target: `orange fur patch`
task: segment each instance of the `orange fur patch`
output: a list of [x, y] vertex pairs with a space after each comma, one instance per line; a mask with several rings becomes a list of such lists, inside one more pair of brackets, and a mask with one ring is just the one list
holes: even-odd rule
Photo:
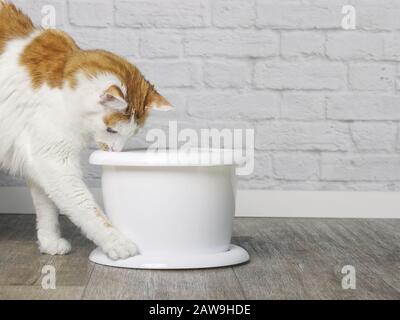
[[18, 9], [16, 8], [14, 4], [4, 2], [0, 2], [0, 54], [3, 52], [7, 42], [13, 39], [22, 38], [29, 36], [35, 29], [33, 24], [29, 17], [24, 14]]
[[103, 120], [107, 127], [112, 128], [114, 128], [118, 122], [125, 121], [129, 121], [131, 117], [130, 114], [118, 113], [117, 112], [106, 116]]
[[31, 74], [32, 84], [34, 88], [38, 88], [44, 84], [48, 85], [52, 88], [62, 88], [64, 81], [64, 71], [68, 61], [75, 51], [78, 51], [79, 49], [73, 40], [66, 34], [60, 31], [52, 30], [45, 30], [28, 45], [21, 56], [20, 60], [21, 64], [27, 67], [30, 74]]

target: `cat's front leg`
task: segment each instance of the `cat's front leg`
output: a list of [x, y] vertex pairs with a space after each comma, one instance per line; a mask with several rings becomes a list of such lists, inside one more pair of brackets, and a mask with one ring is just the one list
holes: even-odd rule
[[120, 259], [124, 259], [137, 254], [137, 246], [113, 227], [98, 205], [82, 180], [80, 174], [73, 168], [64, 166], [60, 167], [56, 166], [52, 163], [46, 163], [41, 161], [40, 165], [33, 172], [32, 178], [44, 191], [60, 210], [68, 216], [72, 222], [80, 228], [86, 236], [102, 249], [109, 257], [115, 260]]
[[29, 181], [26, 181], [30, 189], [36, 212], [37, 234], [40, 252], [43, 253], [53, 255], [61, 255], [69, 253], [71, 250], [71, 245], [67, 240], [61, 237], [61, 232], [60, 232], [58, 216], [59, 215], [58, 210], [54, 203], [49, 199], [40, 187]]

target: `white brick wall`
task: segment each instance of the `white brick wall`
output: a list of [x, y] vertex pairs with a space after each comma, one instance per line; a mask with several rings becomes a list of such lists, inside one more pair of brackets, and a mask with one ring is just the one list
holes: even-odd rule
[[260, 62], [255, 64], [254, 77], [254, 86], [259, 89], [294, 90], [321, 90], [325, 89], [334, 90], [339, 90], [344, 89], [346, 80], [346, 68], [343, 64], [334, 62], [302, 62], [298, 61], [288, 62], [280, 62], [273, 61], [269, 62]]
[[[57, 26], [71, 33], [82, 47], [112, 50], [126, 57], [139, 66], [147, 77], [177, 106], [177, 113], [152, 117], [148, 127], [159, 126], [166, 129], [168, 119], [179, 118], [180, 127], [256, 128], [256, 161], [254, 174], [241, 180], [241, 188], [321, 190], [400, 190], [400, 44], [400, 1], [394, 0], [184, 0], [14, 0], [40, 23], [42, 5], [53, 4], [57, 11]], [[357, 14], [357, 30], [343, 30], [341, 26], [343, 4], [353, 3]], [[90, 185], [99, 185], [99, 168], [87, 168], [86, 177]], [[130, 142], [129, 147], [146, 146], [142, 134]], [[13, 185], [21, 183], [0, 174], [0, 185]]]
[[86, 27], [107, 27], [112, 25], [114, 12], [113, 11], [113, 2], [108, 0], [69, 0], [69, 20], [72, 25]]

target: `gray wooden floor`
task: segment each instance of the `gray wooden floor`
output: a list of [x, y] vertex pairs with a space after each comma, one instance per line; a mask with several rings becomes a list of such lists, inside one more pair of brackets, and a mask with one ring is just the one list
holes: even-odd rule
[[[67, 256], [53, 257], [39, 254], [35, 243], [34, 216], [12, 215], [0, 215], [0, 299], [271, 299], [400, 299], [400, 220], [270, 219], [241, 218], [236, 220], [233, 242], [246, 248], [251, 256], [251, 262], [237, 267], [206, 270], [172, 271], [152, 271], [117, 269], [92, 264], [87, 258], [94, 246], [81, 235], [66, 219], [61, 220], [64, 233], [73, 243], [73, 252]], [[42, 276], [41, 271], [44, 265], [53, 265], [57, 273], [57, 290], [45, 290], [41, 288]], [[356, 270], [356, 290], [343, 290], [341, 284], [342, 276], [341, 271], [344, 265], [353, 265]]]

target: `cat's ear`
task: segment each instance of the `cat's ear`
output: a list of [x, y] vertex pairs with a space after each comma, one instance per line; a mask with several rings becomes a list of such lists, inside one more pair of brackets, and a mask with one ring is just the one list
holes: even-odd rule
[[156, 91], [155, 90], [148, 94], [148, 95], [146, 99], [145, 104], [146, 109], [149, 109], [159, 111], [169, 111], [174, 110], [174, 109], [167, 99], [165, 98]]
[[127, 109], [128, 105], [124, 97], [124, 95], [122, 91], [118, 86], [114, 85], [112, 85], [100, 95], [100, 103], [106, 107], [114, 109], [118, 111], [123, 111]]

